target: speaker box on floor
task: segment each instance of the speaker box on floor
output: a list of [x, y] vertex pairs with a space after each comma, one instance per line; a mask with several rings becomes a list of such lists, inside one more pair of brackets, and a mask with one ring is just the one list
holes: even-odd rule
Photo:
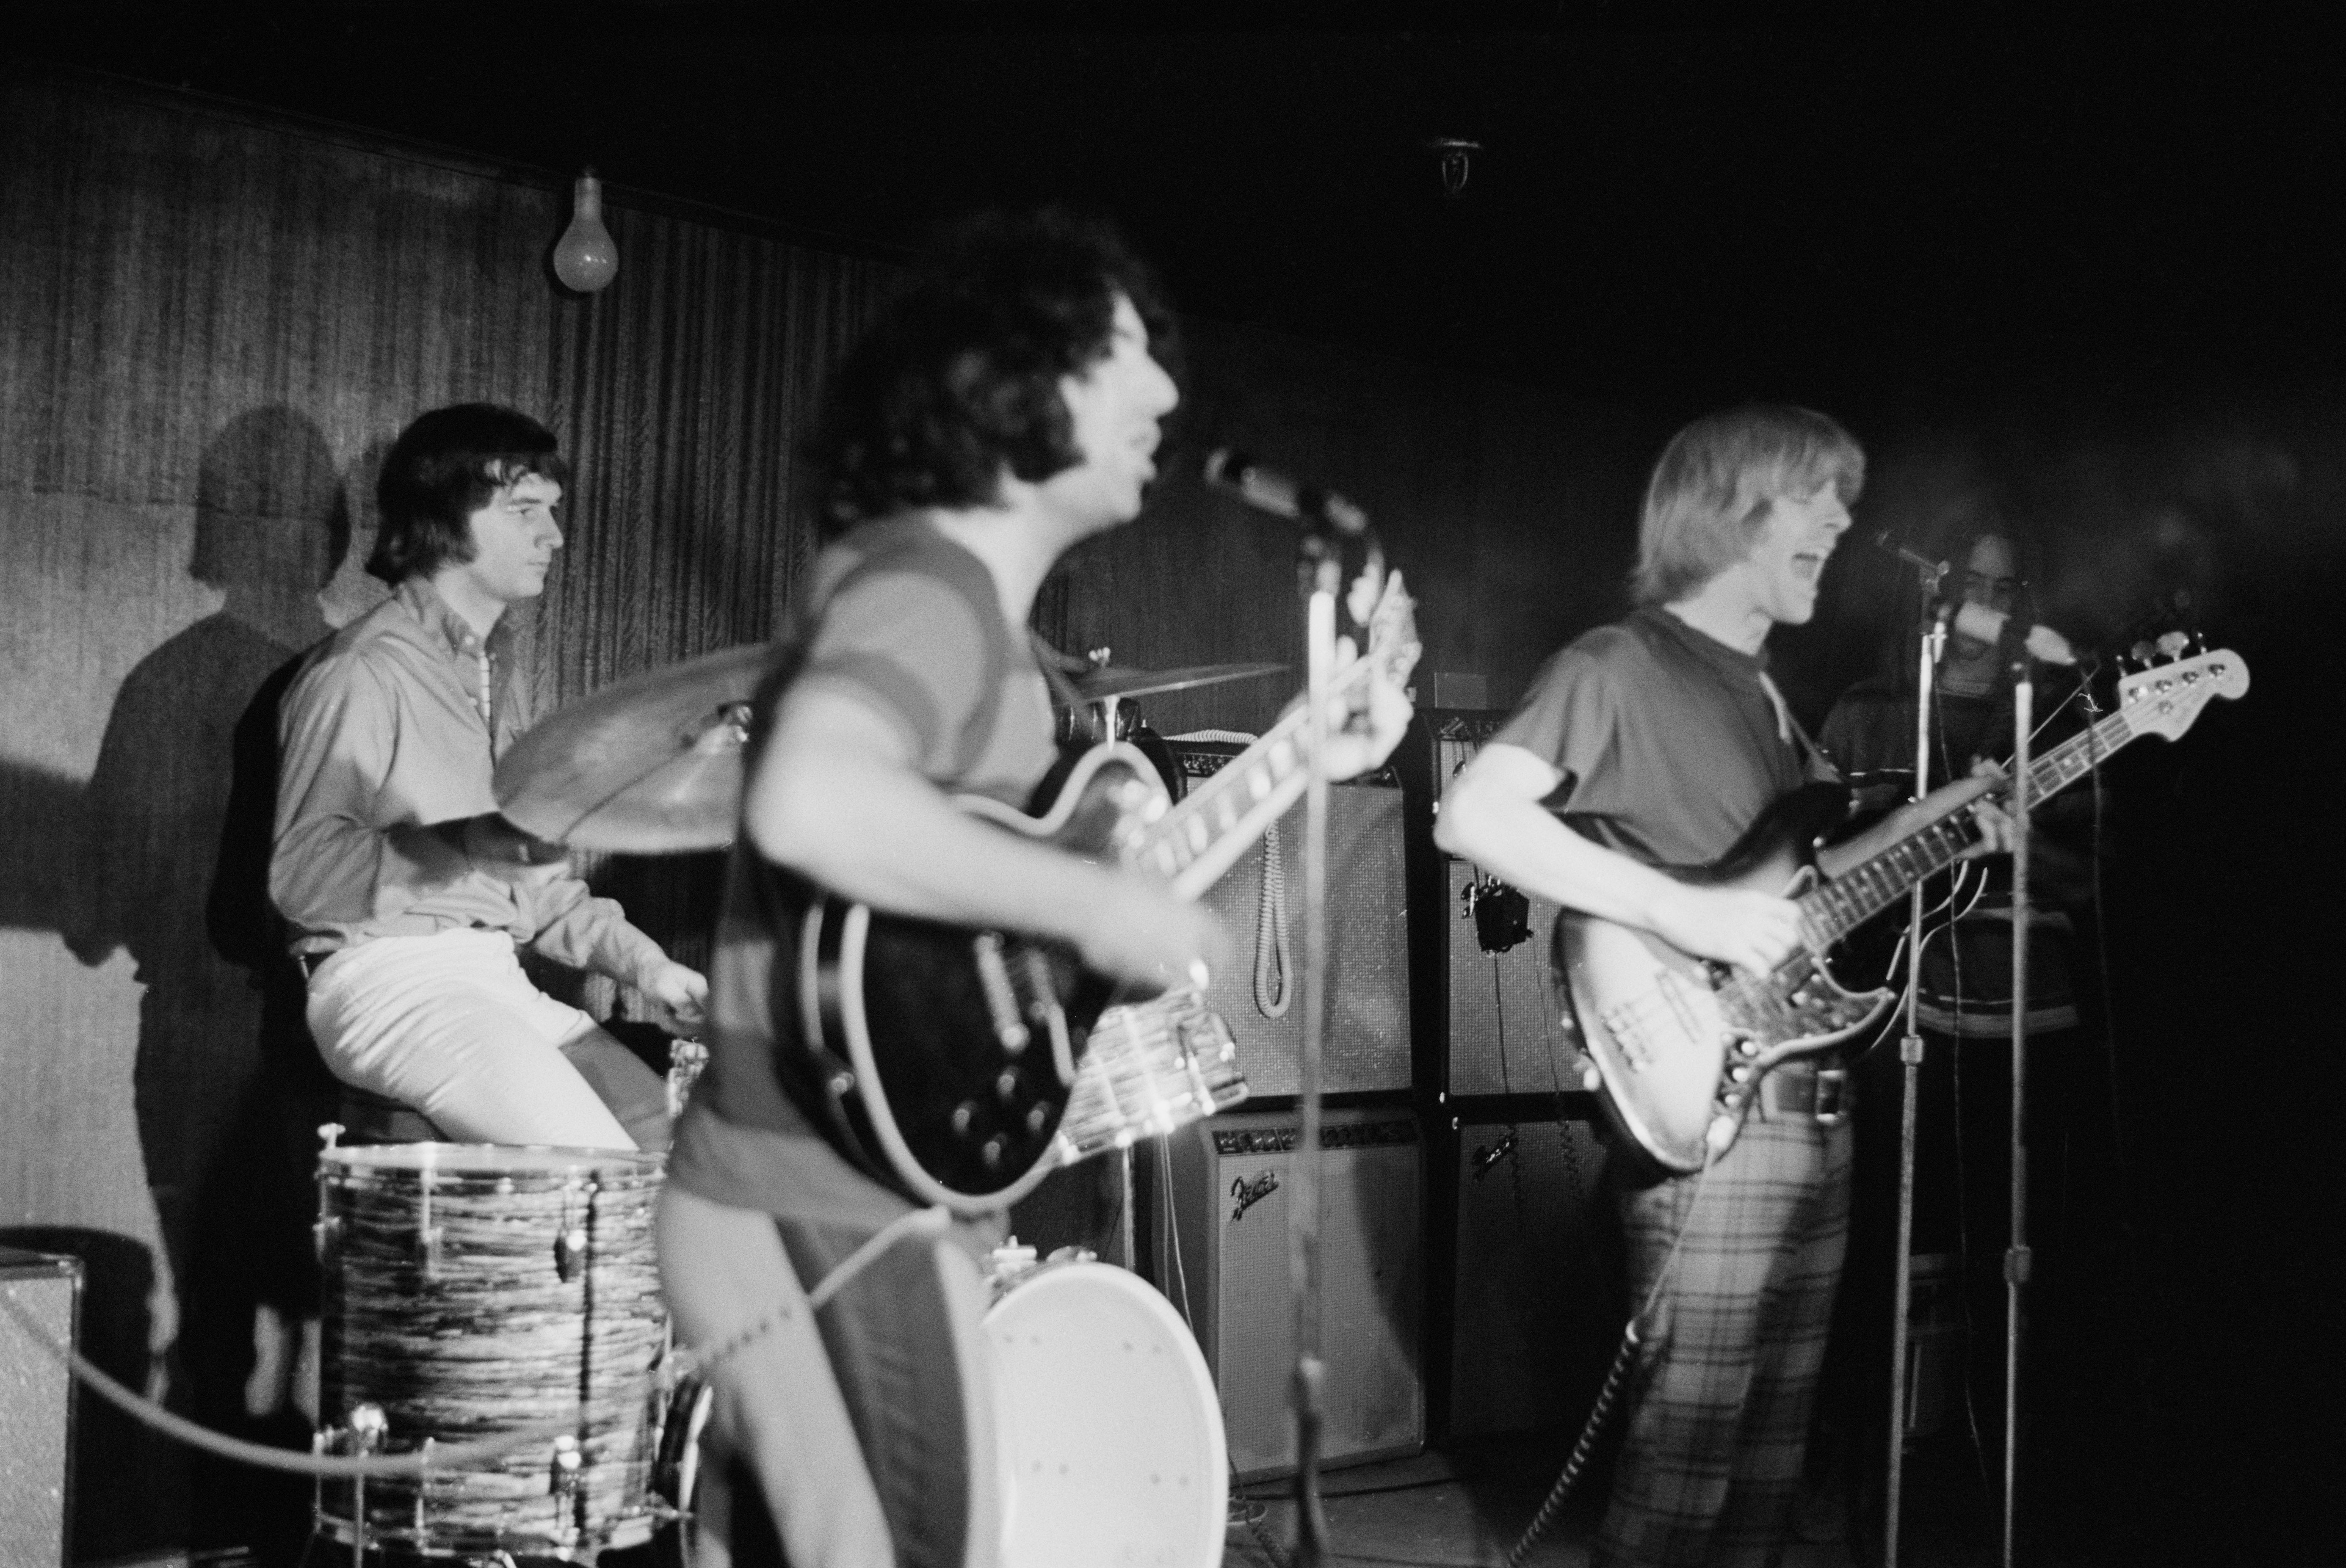
[[[1409, 915], [1403, 870], [1403, 799], [1397, 779], [1387, 772], [1331, 789], [1328, 875], [1330, 993], [1321, 1086], [1325, 1094], [1407, 1090], [1413, 1084], [1409, 976]], [[1300, 1093], [1304, 805], [1299, 802], [1203, 896], [1232, 937], [1237, 962], [1212, 977], [1206, 1000], [1233, 1032], [1251, 1093], [1260, 1097]], [[1243, 748], [1234, 743], [1174, 739], [1168, 743], [1186, 779], [1209, 777]], [[1283, 996], [1287, 1005], [1278, 1016], [1265, 1010]], [[1277, 962], [1282, 928], [1288, 962]]]
[[[1294, 1115], [1240, 1111], [1192, 1125], [1167, 1139], [1168, 1177], [1152, 1209], [1156, 1278], [1188, 1319], [1218, 1384], [1232, 1463], [1241, 1482], [1293, 1472], [1296, 1461], [1290, 1397], [1296, 1342], [1289, 1264], [1289, 1216], [1298, 1162], [1299, 1124]], [[1405, 1107], [1329, 1110], [1323, 1118], [1320, 1237], [1321, 1349], [1325, 1369], [1321, 1453], [1325, 1465], [1340, 1466], [1416, 1452], [1424, 1441], [1424, 1401], [1419, 1354], [1423, 1288], [1420, 1140], [1414, 1117]]]
[[[36, 1343], [14, 1315], [0, 1313], [0, 1563], [14, 1568], [66, 1563], [71, 1504], [71, 1461], [75, 1389], [68, 1370]], [[0, 1289], [37, 1323], [43, 1335], [56, 1345], [76, 1347], [82, 1265], [75, 1258], [0, 1247]]]
[[1620, 1325], [1617, 1248], [1596, 1196], [1606, 1152], [1587, 1122], [1555, 1119], [1551, 1106], [1516, 1101], [1452, 1101], [1452, 1115], [1435, 1140], [1435, 1199], [1451, 1218], [1435, 1230], [1433, 1266], [1438, 1280], [1431, 1311], [1429, 1384], [1437, 1438], [1446, 1439], [1546, 1428], [1580, 1420], [1605, 1370]]

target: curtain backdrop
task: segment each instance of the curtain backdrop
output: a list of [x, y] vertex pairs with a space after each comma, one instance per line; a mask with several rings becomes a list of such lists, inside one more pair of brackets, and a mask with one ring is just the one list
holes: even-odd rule
[[[0, 582], [0, 1222], [18, 1240], [80, 1252], [90, 1269], [84, 1338], [101, 1361], [210, 1423], [256, 1430], [243, 1409], [257, 1303], [298, 1312], [309, 1285], [306, 1201], [321, 1074], [281, 986], [285, 968], [263, 904], [275, 677], [299, 651], [375, 597], [357, 566], [370, 541], [371, 455], [418, 409], [466, 397], [542, 403], [551, 323], [541, 263], [557, 210], [550, 191], [191, 105], [13, 76], [0, 80], [0, 521], [10, 565]], [[96, 1559], [160, 1543], [240, 1538], [248, 1475], [191, 1466], [183, 1449], [143, 1441], [101, 1401], [82, 1400], [76, 1553]]]
[[[814, 546], [816, 494], [803, 451], [825, 381], [901, 273], [892, 264], [830, 254], [621, 206], [606, 208], [622, 262], [617, 281], [601, 294], [555, 302], [550, 417], [576, 463], [564, 549], [541, 606], [536, 677], [542, 712], [629, 675], [770, 636]], [[705, 966], [721, 855], [649, 859], [614, 856], [593, 878], [681, 961]]]

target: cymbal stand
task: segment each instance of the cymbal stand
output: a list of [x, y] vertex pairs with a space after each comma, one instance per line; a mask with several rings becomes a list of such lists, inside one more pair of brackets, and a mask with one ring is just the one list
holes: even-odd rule
[[[1925, 1053], [1918, 1016], [1925, 880], [1917, 881], [1910, 893], [1904, 1031], [1899, 1042], [1902, 1074], [1898, 1208], [1892, 1265], [1894, 1272], [1882, 1559], [1884, 1568], [1897, 1568], [1901, 1527], [1911, 1275], [1920, 1072]], [[1919, 639], [1915, 692], [1915, 744], [1912, 799], [1918, 802], [1929, 790], [1932, 725], [1937, 666], [1943, 652], [1954, 606], [1939, 598], [1939, 584], [1950, 565], [1942, 562], [1919, 564], [1923, 604], [1930, 617]]]
[[2014, 654], [2014, 746], [2008, 812], [2013, 823], [2012, 873], [2012, 918], [2010, 1158], [2010, 1240], [2004, 1257], [2006, 1300], [2002, 1551], [2004, 1568], [2011, 1568], [2014, 1552], [2019, 1399], [2024, 1299], [2034, 1263], [2026, 1229], [2027, 1165], [2025, 1129], [2026, 1019], [2031, 909], [2029, 839], [2033, 695], [2029, 656], [2024, 649]]

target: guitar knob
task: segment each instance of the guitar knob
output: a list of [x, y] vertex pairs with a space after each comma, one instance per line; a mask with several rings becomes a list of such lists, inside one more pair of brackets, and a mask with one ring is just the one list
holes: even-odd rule
[[997, 1077], [995, 1084], [998, 1097], [1005, 1103], [1014, 1100], [1016, 1096], [1020, 1083], [1016, 1067], [1006, 1067]]
[[998, 1135], [986, 1139], [980, 1151], [982, 1161], [989, 1170], [1000, 1166], [1005, 1151], [1005, 1140]]
[[1580, 1074], [1580, 1082], [1584, 1091], [1594, 1094], [1602, 1087], [1602, 1076], [1600, 1069], [1592, 1061], [1583, 1064]]
[[1048, 1119], [1049, 1108], [1046, 1103], [1038, 1102], [1031, 1106], [1025, 1118], [1026, 1128], [1031, 1135], [1040, 1135]]
[[964, 1101], [954, 1108], [951, 1115], [951, 1125], [957, 1135], [967, 1135], [973, 1124], [976, 1108], [974, 1102]]

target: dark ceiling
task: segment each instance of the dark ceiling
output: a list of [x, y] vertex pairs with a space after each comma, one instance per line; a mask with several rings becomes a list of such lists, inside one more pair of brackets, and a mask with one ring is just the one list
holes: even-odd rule
[[[1882, 25], [1873, 7], [1813, 6], [1735, 25], [1687, 12], [1669, 28], [1605, 5], [1463, 4], [1443, 6], [982, 5], [863, 7], [853, 25], [775, 23], [769, 9], [685, 4], [541, 8], [342, 5], [268, 22], [190, 19], [181, 8], [61, 13], [25, 35], [33, 55], [447, 146], [556, 174], [593, 162], [612, 185], [744, 213], [790, 232], [885, 249], [911, 245], [935, 220], [978, 203], [1061, 199], [1111, 211], [1163, 265], [1187, 309], [1670, 409], [1755, 394], [1920, 402], [2004, 386], [2326, 380], [2346, 341], [2340, 176], [2346, 126], [2327, 35], [2280, 26], [2146, 32], [2128, 9], [1927, 29]], [[1433, 137], [1481, 141], [1462, 195], [1443, 194]]]

